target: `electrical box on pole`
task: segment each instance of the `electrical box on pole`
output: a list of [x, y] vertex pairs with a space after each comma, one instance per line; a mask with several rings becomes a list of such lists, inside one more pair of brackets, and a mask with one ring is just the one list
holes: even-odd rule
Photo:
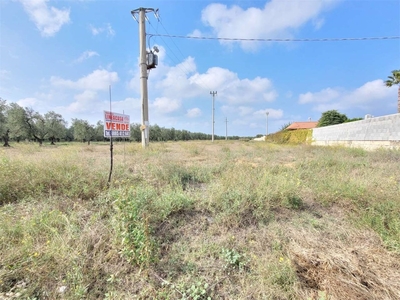
[[158, 65], [158, 56], [151, 51], [147, 53], [147, 68], [148, 70], [154, 68]]
[[[147, 51], [146, 46], [146, 35], [145, 22], [146, 16], [144, 15], [148, 12], [154, 12], [157, 17], [158, 9], [148, 8], [142, 8], [142, 7], [131, 11], [132, 16], [139, 24], [139, 37], [140, 59], [140, 73], [141, 89], [142, 111], [142, 123], [140, 127], [142, 134], [141, 133], [142, 147], [147, 148], [149, 144], [149, 138], [150, 132], [149, 123], [148, 100], [148, 89], [147, 85], [148, 75], [149, 70], [155, 68], [158, 64], [158, 56], [151, 50]], [[154, 51], [158, 53], [158, 47], [153, 47]]]

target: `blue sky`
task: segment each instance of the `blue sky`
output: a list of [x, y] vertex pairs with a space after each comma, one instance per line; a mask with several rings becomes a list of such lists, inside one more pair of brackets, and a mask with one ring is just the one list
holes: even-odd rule
[[61, 114], [69, 124], [72, 118], [84, 119], [94, 124], [103, 118], [103, 110], [109, 110], [109, 84], [112, 90], [112, 111], [130, 115], [131, 122], [141, 123], [141, 110], [139, 70], [139, 39], [138, 24], [131, 16], [131, 10], [143, 7], [159, 9], [159, 19], [149, 12], [146, 33], [165, 35], [148, 37], [148, 48], [156, 46], [160, 49], [158, 67], [149, 73], [149, 123], [165, 127], [208, 133], [212, 130], [212, 97], [209, 91], [217, 91], [215, 102], [215, 135], [225, 135], [225, 120], [228, 119], [228, 135], [251, 136], [266, 133], [266, 114], [268, 110], [268, 131], [275, 132], [285, 123], [296, 121], [318, 120], [325, 110], [336, 109], [350, 117], [364, 117], [365, 113], [376, 116], [397, 113], [397, 87], [387, 88], [383, 83], [392, 70], [400, 68], [400, 39], [379, 40], [310, 42], [266, 42], [209, 40], [172, 38], [167, 35], [251, 39], [306, 39], [384, 37], [400, 36], [400, 0], [274, 0], [270, 1], [252, 0], [223, 1], [191, 0], [157, 1], [23, 0], [0, 0], [0, 97], [43, 113], [54, 111]]

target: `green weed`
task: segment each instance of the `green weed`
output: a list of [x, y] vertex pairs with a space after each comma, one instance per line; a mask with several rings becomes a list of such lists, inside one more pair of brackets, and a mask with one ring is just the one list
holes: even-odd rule
[[154, 190], [148, 189], [140, 189], [138, 190], [131, 190], [125, 193], [125, 192], [116, 191], [111, 194], [112, 199], [115, 199], [115, 206], [118, 212], [118, 219], [119, 225], [117, 229], [119, 234], [121, 249], [121, 254], [126, 258], [129, 263], [138, 265], [144, 267], [149, 265], [154, 259], [154, 253], [155, 241], [151, 234], [152, 229], [149, 223], [149, 211], [146, 209], [157, 195]]
[[246, 269], [248, 266], [249, 260], [246, 256], [245, 254], [242, 254], [237, 251], [238, 250], [232, 249], [223, 248], [221, 252], [222, 257], [226, 263], [226, 267], [231, 268], [237, 269], [241, 271]]
[[204, 283], [200, 281], [199, 281], [194, 284], [191, 285], [182, 295], [182, 300], [209, 300], [213, 299], [208, 295], [208, 290], [209, 286], [208, 283]]
[[397, 201], [388, 201], [381, 203], [375, 203], [369, 207], [365, 208], [359, 208], [362, 210], [361, 217], [358, 221], [359, 223], [367, 225], [379, 234], [388, 248], [393, 251], [400, 253], [400, 203]]

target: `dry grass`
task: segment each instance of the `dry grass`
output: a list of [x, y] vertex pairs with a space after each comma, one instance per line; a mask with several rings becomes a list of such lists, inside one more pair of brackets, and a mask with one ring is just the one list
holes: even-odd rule
[[22, 144], [10, 149], [0, 149], [0, 299], [190, 299], [345, 299], [400, 299], [400, 153], [395, 151], [366, 152], [359, 149], [279, 146], [265, 143], [220, 141], [208, 142], [153, 143], [144, 151], [139, 144], [116, 144], [113, 180], [110, 189], [105, 189], [109, 165], [109, 145], [92, 145], [74, 144], [55, 147], [40, 147]]
[[359, 230], [355, 229], [347, 222], [322, 213], [318, 222], [324, 225], [323, 229], [304, 226], [294, 228], [290, 226], [286, 229], [286, 233], [290, 240], [287, 246], [288, 255], [296, 270], [300, 285], [299, 293], [304, 298], [315, 298], [318, 291], [323, 291], [329, 299], [400, 299], [400, 287], [399, 256], [385, 250], [381, 240], [375, 233], [365, 229]]

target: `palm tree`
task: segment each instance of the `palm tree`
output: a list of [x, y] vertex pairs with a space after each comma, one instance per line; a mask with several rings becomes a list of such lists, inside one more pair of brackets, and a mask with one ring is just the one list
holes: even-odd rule
[[385, 81], [385, 85], [388, 87], [390, 87], [394, 85], [398, 85], [398, 113], [400, 113], [400, 70], [396, 70], [392, 71], [392, 76], [388, 76], [389, 79]]

